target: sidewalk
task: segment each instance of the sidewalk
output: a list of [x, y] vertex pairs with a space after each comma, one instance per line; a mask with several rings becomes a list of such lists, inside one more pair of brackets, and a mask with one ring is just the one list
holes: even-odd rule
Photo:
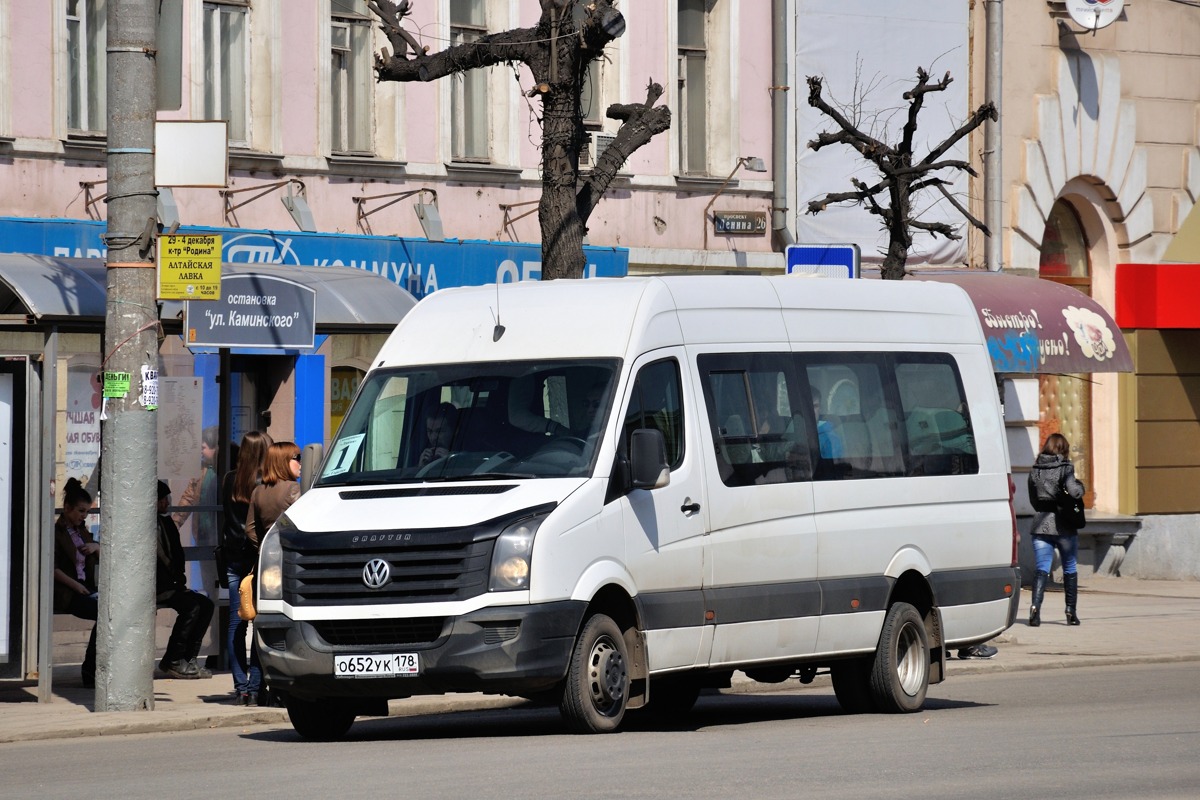
[[[992, 642], [1001, 652], [989, 661], [949, 659], [949, 679], [962, 674], [1138, 663], [1200, 661], [1200, 582], [1153, 581], [1092, 577], [1081, 587], [1079, 607], [1082, 626], [1068, 628], [1062, 615], [1062, 591], [1048, 591], [1043, 604], [1043, 626], [1032, 629], [1025, 624], [1030, 594], [1023, 590], [1017, 624]], [[72, 737], [288, 724], [285, 710], [277, 708], [238, 707], [229, 703], [230, 677], [226, 672], [204, 680], [155, 679], [155, 709], [149, 712], [92, 712], [95, 691], [81, 688], [76, 665], [55, 670], [53, 703], [38, 704], [36, 685], [0, 683], [0, 743]], [[390, 703], [393, 717], [517, 706], [525, 701], [515, 698], [469, 694], [411, 698]], [[729, 693], [784, 691], [799, 687], [793, 680], [783, 684], [758, 684], [738, 674]]]

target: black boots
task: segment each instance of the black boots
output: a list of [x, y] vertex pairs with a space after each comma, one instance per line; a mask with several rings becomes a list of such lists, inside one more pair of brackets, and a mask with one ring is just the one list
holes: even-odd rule
[[1065, 612], [1067, 624], [1073, 626], [1077, 626], [1081, 624], [1076, 612], [1076, 608], [1078, 593], [1078, 573], [1064, 573], [1063, 580], [1065, 595]]
[[1035, 575], [1033, 586], [1032, 604], [1030, 608], [1028, 625], [1032, 627], [1040, 626], [1040, 611], [1046, 586], [1049, 576], [1047, 572], [1039, 571]]

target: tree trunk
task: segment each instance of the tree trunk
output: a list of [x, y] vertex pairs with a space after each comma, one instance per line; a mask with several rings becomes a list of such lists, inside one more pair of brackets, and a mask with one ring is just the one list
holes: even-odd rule
[[584, 136], [577, 111], [578, 95], [569, 80], [552, 87], [543, 99], [542, 193], [539, 204], [539, 218], [542, 240], [542, 279], [583, 278], [586, 262], [583, 250], [584, 224], [578, 212], [577, 201], [579, 144]]

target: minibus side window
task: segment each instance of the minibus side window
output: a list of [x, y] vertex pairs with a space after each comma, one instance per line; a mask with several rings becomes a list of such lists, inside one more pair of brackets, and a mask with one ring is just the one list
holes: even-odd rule
[[719, 474], [725, 485], [733, 487], [811, 480], [812, 475], [812, 452], [815, 443], [810, 435], [810, 426], [803, 412], [805, 406], [789, 353], [700, 355], [698, 361]]
[[958, 371], [951, 357], [947, 355], [906, 354], [897, 358], [895, 372], [896, 384], [904, 416], [910, 475], [933, 475], [974, 474], [978, 472], [978, 460], [968, 407]]
[[683, 410], [681, 400], [680, 374], [677, 362], [673, 358], [648, 364], [640, 370], [631, 393], [630, 402], [625, 416], [622, 444], [624, 453], [628, 453], [633, 431], [640, 428], [660, 429], [665, 439], [668, 464], [673, 471], [682, 464], [684, 452]]
[[900, 446], [900, 415], [886, 388], [891, 379], [890, 361], [884, 354], [838, 353], [834, 354], [805, 354], [801, 357], [816, 425], [820, 459], [816, 472], [817, 480], [844, 480], [900, 476], [905, 474], [905, 465]]

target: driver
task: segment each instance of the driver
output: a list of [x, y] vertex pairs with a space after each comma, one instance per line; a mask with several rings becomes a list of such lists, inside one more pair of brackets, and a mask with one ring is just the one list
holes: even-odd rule
[[449, 447], [452, 441], [458, 414], [458, 409], [452, 404], [448, 402], [442, 402], [426, 419], [427, 447], [422, 451], [417, 466], [422, 467], [449, 454]]

